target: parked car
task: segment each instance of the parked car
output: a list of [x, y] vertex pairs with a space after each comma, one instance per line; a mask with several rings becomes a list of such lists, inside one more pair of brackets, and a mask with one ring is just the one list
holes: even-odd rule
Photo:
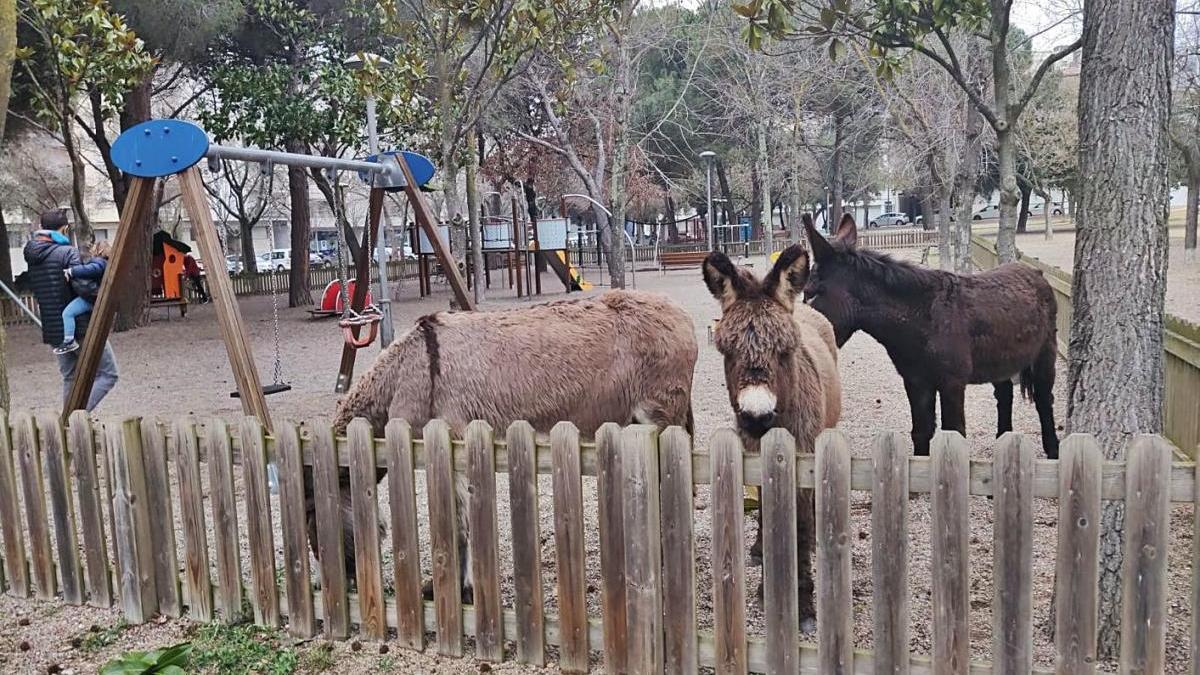
[[[1029, 212], [1030, 216], [1042, 216], [1046, 205], [1042, 202], [1039, 202], [1032, 205]], [[1065, 211], [1062, 204], [1058, 202], [1050, 202], [1051, 214], [1053, 216], [1060, 216], [1064, 215]]]
[[1000, 218], [999, 217], [1000, 210], [998, 205], [988, 205], [976, 211], [973, 216], [973, 220], [994, 219]]
[[242, 272], [243, 268], [240, 255], [226, 255], [226, 266], [229, 274], [237, 274]]
[[[923, 214], [917, 216], [914, 222], [915, 225], [923, 225], [924, 221]], [[953, 222], [956, 220], [955, 214], [952, 212], [950, 216], [950, 221]], [[939, 211], [935, 211], [935, 216], [941, 212]]]
[[881, 214], [868, 222], [868, 228], [877, 228], [883, 226], [894, 226], [899, 227], [909, 224], [909, 218], [907, 214], [900, 212], [892, 212]]
[[257, 266], [260, 271], [266, 271], [270, 270], [281, 271], [290, 270], [291, 264], [291, 249], [276, 249], [269, 252], [257, 256]]

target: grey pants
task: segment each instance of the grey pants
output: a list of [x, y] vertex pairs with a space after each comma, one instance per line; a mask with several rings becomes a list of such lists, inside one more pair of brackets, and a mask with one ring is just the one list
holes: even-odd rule
[[[92, 411], [113, 388], [118, 380], [118, 371], [114, 353], [110, 343], [106, 343], [100, 359], [96, 375], [86, 406], [86, 411]], [[80, 351], [56, 355], [60, 372], [63, 379], [63, 394], [64, 402], [69, 394], [75, 375], [75, 371]]]

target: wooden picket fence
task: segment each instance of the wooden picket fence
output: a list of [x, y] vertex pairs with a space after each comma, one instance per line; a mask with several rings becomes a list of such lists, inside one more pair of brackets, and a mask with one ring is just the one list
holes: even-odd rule
[[[1061, 461], [1041, 461], [1030, 439], [1011, 434], [999, 440], [994, 462], [969, 460], [967, 443], [957, 434], [938, 435], [930, 458], [910, 456], [906, 436], [888, 432], [877, 437], [870, 459], [852, 458], [846, 437], [830, 430], [819, 438], [815, 454], [799, 453], [788, 433], [776, 429], [763, 438], [760, 454], [746, 454], [734, 431], [718, 431], [704, 452], [680, 428], [605, 425], [593, 441], [582, 441], [573, 424], [559, 423], [545, 442], [524, 422], [513, 424], [501, 439], [483, 422], [472, 423], [459, 441], [439, 419], [426, 424], [419, 439], [404, 421], [392, 420], [380, 439], [359, 419], [338, 439], [327, 422], [281, 425], [272, 437], [252, 417], [233, 429], [223, 421], [123, 419], [94, 428], [86, 413], [76, 412], [65, 429], [56, 415], [0, 414], [0, 520], [4, 541], [0, 587], [14, 595], [118, 607], [128, 622], [143, 622], [156, 613], [201, 621], [251, 619], [258, 624], [285, 627], [297, 637], [347, 638], [355, 627], [363, 640], [394, 640], [402, 647], [460, 657], [470, 635], [476, 659], [544, 664], [554, 644], [562, 671], [586, 672], [598, 652], [607, 672], [693, 672], [705, 665], [720, 673], [992, 672], [993, 664], [969, 661], [969, 495], [994, 495], [994, 655], [996, 672], [1033, 672], [1032, 574], [1034, 498], [1058, 499], [1056, 646], [1059, 672], [1093, 672], [1101, 499], [1126, 502], [1122, 672], [1162, 672], [1165, 657], [1166, 573], [1170, 503], [1197, 501], [1195, 464], [1172, 464], [1169, 443], [1147, 435], [1132, 440], [1127, 464], [1102, 461], [1098, 445], [1087, 435], [1065, 439]], [[909, 655], [909, 493], [932, 495], [933, 654]], [[874, 652], [853, 649], [850, 492], [870, 492]], [[796, 488], [815, 489], [818, 642], [801, 642], [797, 601]], [[766, 640], [748, 638], [743, 496], [747, 485], [762, 486]], [[582, 477], [596, 476], [602, 612], [588, 615]], [[456, 470], [469, 480], [475, 604], [461, 604], [454, 493]], [[544, 611], [538, 475], [551, 475], [558, 614]], [[348, 593], [337, 483], [341, 468], [349, 470], [357, 562], [356, 592]], [[375, 468], [386, 467], [394, 578], [383, 580]], [[302, 486], [304, 466], [314, 470], [320, 589], [314, 594]], [[698, 630], [696, 556], [711, 558], [713, 630]], [[711, 486], [711, 551], [697, 551], [693, 502], [693, 485]], [[426, 472], [432, 570], [421, 570], [415, 474]], [[511, 522], [497, 520], [497, 473], [508, 473]], [[267, 477], [271, 461], [279, 468], [279, 508], [273, 513]], [[512, 570], [500, 570], [499, 538], [511, 538]], [[515, 601], [506, 606], [500, 592], [502, 574], [512, 578]], [[422, 600], [422, 571], [431, 573], [435, 601]], [[240, 465], [244, 498], [235, 498], [235, 472]], [[276, 559], [275, 523], [282, 533], [282, 559]]]

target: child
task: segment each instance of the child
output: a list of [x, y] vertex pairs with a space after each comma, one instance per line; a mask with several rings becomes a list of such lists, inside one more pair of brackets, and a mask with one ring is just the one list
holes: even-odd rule
[[64, 336], [63, 343], [52, 351], [56, 354], [64, 354], [79, 350], [79, 345], [75, 339], [76, 318], [92, 310], [99, 291], [100, 281], [106, 269], [110, 252], [110, 246], [106, 240], [94, 243], [92, 258], [86, 263], [69, 267], [63, 271], [76, 296], [63, 310], [62, 317]]

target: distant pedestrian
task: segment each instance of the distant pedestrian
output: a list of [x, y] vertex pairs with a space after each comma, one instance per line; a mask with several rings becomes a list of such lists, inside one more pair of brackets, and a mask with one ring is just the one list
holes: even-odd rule
[[[24, 248], [24, 257], [29, 267], [28, 273], [31, 287], [38, 302], [42, 327], [42, 339], [45, 344], [57, 347], [64, 343], [63, 311], [74, 297], [64, 271], [81, 262], [78, 250], [71, 246], [68, 235], [69, 223], [65, 211], [59, 210], [46, 213], [41, 216], [41, 229], [35, 232], [33, 238]], [[117, 364], [110, 344], [106, 343], [100, 359], [95, 379], [86, 406], [87, 411], [93, 410], [118, 382]], [[64, 401], [74, 380], [78, 356], [78, 351], [56, 355], [63, 384]], [[76, 338], [81, 339], [86, 333], [90, 312], [76, 317]]]
[[193, 256], [189, 253], [184, 256], [183, 262], [184, 273], [192, 287], [193, 291], [198, 298], [201, 304], [210, 302], [210, 298], [205, 287], [204, 278], [201, 269]]

